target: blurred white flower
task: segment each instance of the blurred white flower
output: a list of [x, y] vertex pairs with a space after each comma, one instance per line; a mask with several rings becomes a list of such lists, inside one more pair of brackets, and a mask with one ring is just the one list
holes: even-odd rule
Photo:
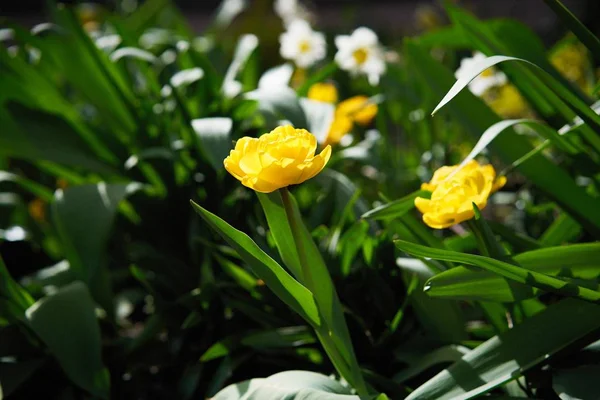
[[325, 57], [326, 53], [326, 43], [324, 35], [319, 32], [313, 31], [309, 23], [303, 20], [295, 20], [289, 26], [287, 31], [280, 36], [280, 54], [284, 59], [293, 60], [299, 68], [306, 68], [311, 66]]
[[225, 27], [229, 25], [236, 17], [246, 9], [248, 5], [246, 0], [224, 0], [218, 10], [215, 19], [215, 23], [221, 27]]
[[378, 85], [380, 76], [385, 72], [386, 68], [383, 50], [380, 45], [376, 34], [371, 29], [364, 27], [359, 27], [350, 35], [340, 35], [335, 38], [335, 43], [338, 50], [335, 56], [335, 60], [341, 69], [349, 71], [353, 75], [361, 74], [366, 75], [371, 85]]
[[274, 9], [276, 13], [283, 21], [285, 26], [288, 26], [296, 20], [301, 19], [307, 19], [308, 15], [308, 12], [303, 5], [298, 2], [298, 0], [275, 0], [274, 5]]
[[[496, 86], [502, 86], [507, 82], [507, 78], [505, 74], [492, 68], [489, 68], [480, 74], [470, 82], [468, 86], [471, 92], [477, 96], [480, 96], [489, 89]], [[482, 52], [474, 52], [473, 57], [469, 57], [462, 59], [459, 67], [455, 72], [455, 78], [459, 79], [469, 74], [473, 67], [487, 58]]]

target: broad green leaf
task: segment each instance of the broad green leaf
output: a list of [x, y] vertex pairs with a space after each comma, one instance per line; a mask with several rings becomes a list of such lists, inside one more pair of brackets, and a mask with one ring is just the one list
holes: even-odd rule
[[214, 396], [212, 400], [272, 400], [287, 399], [291, 400], [295, 399], [314, 400], [360, 400], [359, 396], [352, 396], [350, 390], [327, 376], [312, 372], [306, 371], [284, 371], [266, 378], [258, 378], [231, 385], [225, 388]]
[[237, 251], [240, 256], [277, 296], [291, 308], [311, 324], [316, 327], [320, 326], [321, 320], [313, 294], [284, 270], [281, 266], [260, 249], [252, 239], [244, 233], [232, 227], [223, 220], [203, 208], [192, 201], [191, 203], [194, 209], [212, 229], [216, 231], [229, 245]]
[[573, 13], [558, 0], [544, 0], [547, 5], [552, 9], [565, 24], [590, 51], [594, 55], [596, 59], [600, 59], [600, 39], [596, 36], [580, 21], [577, 18]]
[[45, 160], [74, 167], [79, 167], [102, 173], [116, 173], [115, 169], [98, 157], [69, 122], [58, 115], [32, 109], [19, 103], [11, 102], [6, 107], [11, 122], [4, 120], [0, 113], [0, 121], [9, 125], [0, 136], [0, 154], [24, 159], [33, 162]]
[[[286, 188], [268, 195], [259, 194], [272, 234], [281, 236], [277, 243], [283, 243], [279, 248], [280, 253], [285, 253], [285, 259], [297, 259], [302, 272], [301, 281], [313, 294], [320, 313], [325, 331], [317, 329], [317, 334], [329, 356], [336, 367], [344, 375], [349, 372], [352, 376], [344, 376], [350, 383], [359, 389], [358, 385], [364, 385], [347, 327], [342, 307], [333, 284], [329, 271], [317, 246], [305, 225], [295, 200]], [[289, 224], [289, 228], [283, 227], [285, 223]], [[283, 214], [285, 219], [279, 220]], [[346, 367], [351, 370], [345, 372]]]
[[[511, 283], [502, 277], [494, 273], [475, 270], [471, 268], [458, 267], [433, 276], [428, 282], [428, 294], [434, 297], [505, 302], [520, 301], [540, 293], [540, 291]], [[600, 266], [600, 244], [592, 243], [538, 249], [513, 256], [515, 262], [523, 268], [547, 275], [588, 280], [597, 279], [600, 275], [598, 271]]]
[[[455, 362], [462, 358], [465, 354], [469, 352], [469, 349], [463, 346], [457, 345], [449, 345], [438, 348], [433, 351], [426, 354], [412, 355], [411, 354], [409, 366], [394, 375], [393, 380], [399, 383], [402, 383], [411, 378], [438, 364]], [[395, 357], [404, 361], [404, 357], [396, 352]]]
[[65, 255], [70, 265], [70, 270], [77, 278], [88, 284], [94, 298], [105, 310], [111, 318], [114, 314], [110, 284], [106, 269], [107, 257], [106, 248], [111, 232], [112, 226], [121, 202], [126, 197], [141, 188], [140, 183], [118, 184], [108, 184], [104, 182], [96, 184], [90, 184], [68, 187], [64, 190], [56, 190], [54, 201], [51, 205], [52, 219], [58, 232]]
[[0, 362], [0, 399], [11, 394], [30, 378], [32, 374], [36, 372], [44, 363], [44, 359], [32, 359], [34, 360], [18, 361]]
[[103, 365], [101, 357], [101, 340], [100, 331], [96, 317], [94, 302], [86, 286], [81, 282], [75, 282], [58, 290], [55, 294], [43, 298], [27, 309], [26, 315], [32, 329], [46, 345], [51, 353], [56, 359], [68, 377], [77, 385], [96, 396], [108, 399], [110, 382], [108, 372]]
[[428, 198], [431, 194], [427, 191], [423, 190], [419, 190], [404, 197], [378, 207], [371, 210], [363, 214], [360, 218], [371, 219], [377, 219], [398, 218], [404, 215], [414, 208], [414, 201], [416, 197], [421, 197]]
[[547, 361], [549, 357], [600, 327], [600, 306], [575, 299], [566, 299], [527, 319], [509, 330], [487, 341], [468, 353], [458, 361], [419, 387], [408, 396], [407, 400], [443, 399], [464, 400], [474, 398], [518, 377], [531, 367]]
[[527, 285], [522, 287], [523, 290], [533, 290], [532, 287], [561, 294], [567, 296], [577, 297], [592, 302], [596, 302], [600, 301], [600, 292], [593, 290], [541, 273], [531, 270], [486, 257], [430, 248], [396, 239], [395, 243], [398, 248], [414, 256], [421, 257], [428, 257], [443, 260], [456, 262], [479, 267], [483, 269], [511, 280], [517, 282]]
[[[574, 217], [590, 232], [599, 233], [600, 221], [600, 209], [594, 205], [598, 202], [586, 193], [584, 189], [578, 186], [565, 170], [560, 168], [540, 154], [536, 154], [517, 168], [538, 187], [557, 201], [561, 207]], [[463, 91], [447, 104], [446, 108], [456, 121], [461, 123], [464, 130], [477, 140], [482, 132], [489, 127], [499, 121], [498, 117], [479, 99], [467, 91]], [[437, 61], [433, 60], [429, 54], [415, 44], [407, 40], [405, 47], [407, 57], [427, 84], [433, 95], [443, 96], [455, 81], [452, 73]], [[511, 130], [497, 137], [490, 146], [492, 152], [500, 157], [505, 163], [509, 164], [531, 151], [531, 146], [526, 139]]]
[[141, 185], [137, 183], [123, 184], [108, 184], [104, 182], [96, 184], [90, 184], [68, 187], [55, 193], [54, 200], [52, 204], [53, 220], [57, 227], [69, 261], [71, 270], [75, 273], [77, 277], [85, 282], [89, 282], [96, 272], [104, 264], [106, 257], [105, 248], [110, 235], [112, 224], [118, 210], [119, 203], [127, 196], [140, 189]]
[[553, 372], [552, 387], [561, 399], [570, 400], [580, 400], [600, 398], [600, 389], [597, 384], [597, 379], [600, 374], [600, 366], [596, 365], [582, 365], [577, 367], [569, 369], [559, 369]]
[[199, 139], [200, 146], [203, 153], [216, 171], [223, 171], [223, 161], [228, 156], [231, 149], [231, 133], [233, 125], [232, 119], [224, 117], [215, 117], [211, 118], [195, 119], [191, 121], [194, 130]]

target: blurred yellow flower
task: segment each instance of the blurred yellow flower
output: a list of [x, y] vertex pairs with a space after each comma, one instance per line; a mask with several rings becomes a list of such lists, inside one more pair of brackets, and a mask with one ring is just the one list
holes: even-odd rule
[[225, 169], [245, 186], [262, 193], [269, 193], [287, 186], [301, 183], [317, 175], [327, 163], [331, 155], [331, 147], [327, 145], [320, 154], [315, 155], [317, 144], [315, 136], [303, 129], [295, 129], [290, 125], [278, 127], [269, 133], [264, 134], [258, 138], [244, 137], [238, 140], [234, 149], [224, 161]]
[[457, 166], [444, 166], [437, 170], [429, 183], [423, 183], [422, 189], [432, 191], [431, 200], [419, 197], [415, 198], [415, 206], [423, 215], [423, 221], [429, 226], [436, 229], [443, 229], [470, 219], [474, 217], [473, 203], [480, 209], [485, 208], [489, 197], [492, 193], [501, 188], [506, 182], [506, 177], [496, 177], [496, 172], [492, 165], [483, 166], [472, 160], [456, 173]]
[[336, 113], [347, 116], [360, 125], [368, 125], [375, 117], [378, 111], [377, 104], [367, 102], [369, 101], [368, 97], [364, 96], [355, 96], [339, 103], [336, 109]]
[[327, 144], [338, 144], [344, 135], [349, 134], [355, 123], [365, 126], [372, 122], [378, 111], [378, 108], [376, 104], [368, 102], [368, 97], [364, 96], [354, 96], [338, 104], [335, 111], [334, 118], [325, 142]]
[[514, 85], [509, 84], [505, 84], [497, 88], [491, 89], [484, 95], [484, 97], [489, 106], [500, 116], [504, 118], [520, 118], [525, 117], [531, 114], [531, 110], [525, 100]]
[[586, 47], [581, 42], [573, 42], [560, 46], [550, 57], [550, 62], [559, 72], [569, 80], [578, 85], [582, 90], [587, 90], [589, 85], [588, 76], [590, 64]]
[[310, 87], [308, 92], [307, 97], [312, 100], [318, 101], [335, 104], [338, 100], [338, 94], [337, 89], [335, 85], [331, 83], [323, 83], [315, 83]]

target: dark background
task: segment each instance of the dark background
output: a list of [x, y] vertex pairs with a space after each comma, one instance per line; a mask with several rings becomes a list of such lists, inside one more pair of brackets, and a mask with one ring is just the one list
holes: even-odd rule
[[[314, 0], [301, 2], [317, 13], [319, 26], [328, 29], [347, 27], [349, 18], [356, 24], [365, 24], [384, 34], [409, 34], [418, 29], [416, 14], [425, 9], [437, 11], [443, 21], [443, 13], [439, 0]], [[550, 43], [560, 38], [566, 31], [549, 8], [545, 5], [543, 0], [453, 0], [465, 8], [470, 9], [481, 18], [500, 17], [508, 17], [515, 18], [525, 23], [542, 36], [545, 42]], [[0, 16], [29, 25], [45, 21], [48, 0], [0, 0]], [[197, 33], [201, 34], [221, 0], [175, 0], [175, 2], [184, 13]], [[600, 33], [600, 0], [563, 0], [564, 4], [576, 15], [595, 33]], [[110, 8], [115, 4], [114, 0], [94, 2]], [[273, 0], [249, 0], [250, 4], [256, 2], [265, 3]], [[80, 3], [72, 1], [64, 1], [64, 3]]]

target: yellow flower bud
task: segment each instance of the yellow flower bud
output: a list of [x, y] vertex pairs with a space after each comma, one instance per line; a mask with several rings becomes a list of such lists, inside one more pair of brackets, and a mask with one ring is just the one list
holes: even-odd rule
[[315, 136], [303, 129], [295, 129], [291, 126], [281, 126], [268, 133], [264, 134], [258, 138], [244, 137], [238, 140], [235, 147], [224, 161], [225, 169], [244, 185], [258, 192], [269, 193], [287, 186], [301, 183], [317, 175], [328, 162], [331, 155], [331, 147], [327, 145], [320, 154], [315, 155], [317, 144]]
[[423, 215], [423, 221], [429, 226], [436, 229], [443, 229], [470, 219], [474, 217], [473, 203], [480, 209], [485, 208], [489, 197], [492, 193], [501, 188], [506, 182], [506, 177], [496, 177], [496, 172], [492, 165], [482, 166], [473, 159], [458, 172], [454, 172], [458, 166], [444, 166], [436, 171], [431, 181], [422, 185], [422, 189], [432, 191], [431, 200], [419, 197], [415, 198], [415, 206]]
[[377, 105], [373, 103], [368, 103], [368, 97], [364, 96], [355, 96], [339, 103], [336, 110], [336, 114], [342, 114], [348, 116], [355, 122], [361, 125], [368, 125], [375, 117], [378, 111]]
[[330, 103], [335, 104], [338, 100], [338, 93], [336, 88], [334, 84], [330, 83], [316, 83], [310, 87], [308, 92], [307, 97], [312, 100]]

